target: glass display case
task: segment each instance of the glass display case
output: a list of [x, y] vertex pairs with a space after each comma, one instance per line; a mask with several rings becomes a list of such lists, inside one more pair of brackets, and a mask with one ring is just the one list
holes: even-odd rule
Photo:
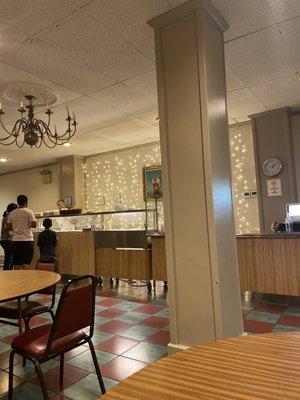
[[145, 209], [98, 212], [93, 212], [70, 215], [53, 215], [53, 213], [40, 215], [36, 215], [37, 221], [37, 231], [41, 231], [43, 219], [48, 217], [52, 219], [52, 229], [55, 231], [69, 232], [67, 231], [81, 231], [122, 230], [145, 230], [148, 232], [157, 232], [159, 227], [158, 225], [160, 218], [158, 218], [158, 211], [152, 208], [147, 208]]

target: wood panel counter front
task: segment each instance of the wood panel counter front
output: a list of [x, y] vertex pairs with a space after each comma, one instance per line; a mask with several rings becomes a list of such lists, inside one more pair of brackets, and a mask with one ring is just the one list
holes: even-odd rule
[[[58, 271], [60, 274], [79, 275], [91, 274], [95, 275], [95, 258], [94, 235], [93, 231], [70, 231], [68, 232], [56, 232], [58, 240], [56, 251], [58, 262]], [[39, 259], [39, 251], [36, 245], [35, 248], [34, 264]], [[35, 233], [35, 242], [36, 242], [38, 233]]]
[[241, 235], [237, 237], [238, 264], [239, 270], [241, 290], [245, 290], [253, 292], [300, 296], [300, 235], [294, 234], [256, 234], [254, 235]]

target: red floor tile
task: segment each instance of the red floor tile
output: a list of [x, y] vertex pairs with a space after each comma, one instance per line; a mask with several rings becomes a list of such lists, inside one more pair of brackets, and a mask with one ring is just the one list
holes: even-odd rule
[[131, 328], [131, 327], [135, 325], [128, 323], [122, 321], [112, 320], [107, 323], [100, 326], [96, 327], [96, 330], [100, 331], [117, 335], [121, 334], [124, 330]]
[[251, 320], [244, 319], [244, 330], [245, 332], [254, 333], [266, 333], [271, 332], [274, 327], [274, 325], [270, 323], [263, 322]]
[[[64, 381], [62, 385], [60, 385], [59, 380], [59, 366], [51, 369], [44, 373], [44, 376], [47, 388], [52, 391], [57, 393], [72, 385], [89, 374], [90, 372], [83, 370], [67, 364], [65, 364], [64, 369]], [[38, 385], [40, 385], [37, 376], [32, 382]]]
[[133, 311], [138, 312], [152, 315], [157, 313], [158, 312], [164, 308], [160, 306], [147, 304], [137, 308]]
[[170, 342], [170, 332], [168, 331], [160, 330], [151, 336], [146, 339], [145, 342], [148, 342], [154, 344], [165, 346]]
[[[0, 369], [6, 370], [9, 366], [9, 356], [11, 351], [9, 350], [6, 351], [1, 353], [0, 354]], [[22, 361], [22, 358], [16, 354], [14, 358], [14, 366]]]
[[16, 334], [13, 334], [3, 338], [1, 338], [1, 341], [7, 343], [7, 344], [11, 344], [15, 337], [19, 335], [19, 333], [14, 333]]
[[96, 349], [104, 351], [115, 354], [120, 355], [134, 346], [139, 343], [139, 341], [122, 337], [118, 336], [114, 336], [114, 337], [95, 346]]
[[277, 324], [282, 325], [286, 325], [296, 327], [300, 327], [300, 317], [290, 316], [286, 315], [282, 315], [279, 319], [277, 323]]
[[135, 360], [120, 356], [103, 367], [102, 366], [101, 371], [103, 376], [117, 381], [121, 381], [132, 375], [148, 365], [148, 364]]
[[169, 319], [167, 318], [152, 316], [138, 323], [141, 325], [147, 326], [155, 328], [160, 329], [164, 327], [169, 324]]
[[127, 312], [123, 310], [114, 309], [112, 308], [108, 308], [108, 309], [101, 311], [97, 313], [96, 312], [96, 316], [104, 317], [112, 319], [117, 317]]
[[30, 324], [30, 328], [36, 327], [42, 325], [49, 324], [49, 319], [41, 317], [42, 316], [36, 316], [32, 318], [31, 317]]
[[283, 313], [286, 309], [287, 308], [286, 306], [274, 305], [263, 304], [259, 304], [255, 306], [254, 310], [257, 311], [273, 313], [277, 313], [279, 314]]
[[110, 307], [117, 304], [121, 303], [121, 301], [117, 299], [109, 298], [102, 300], [96, 303], [99, 305], [106, 307]]

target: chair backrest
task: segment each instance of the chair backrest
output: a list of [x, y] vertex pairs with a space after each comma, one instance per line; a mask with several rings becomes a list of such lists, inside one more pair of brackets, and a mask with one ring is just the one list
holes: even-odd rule
[[91, 275], [85, 275], [69, 280], [62, 290], [56, 313], [49, 338], [46, 352], [50, 350], [53, 342], [61, 338], [69, 335], [85, 328], [89, 328], [88, 338], [92, 338], [94, 327], [95, 302], [97, 279]]
[[[39, 261], [36, 265], [36, 270], [52, 272], [56, 272], [57, 271], [56, 264], [55, 262], [50, 263], [46, 263], [42, 262]], [[52, 286], [41, 290], [37, 292], [38, 294], [55, 295], [55, 285]]]

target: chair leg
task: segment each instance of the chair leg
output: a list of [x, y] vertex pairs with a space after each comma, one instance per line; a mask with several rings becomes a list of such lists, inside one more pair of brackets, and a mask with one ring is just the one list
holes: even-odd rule
[[60, 384], [64, 383], [63, 382], [64, 376], [64, 354], [63, 352], [60, 356]]
[[95, 351], [94, 346], [91, 339], [88, 341], [94, 364], [98, 380], [101, 390], [102, 394], [106, 393], [105, 385], [104, 384], [100, 369], [96, 355]]
[[33, 358], [30, 358], [33, 363], [34, 363], [35, 367], [35, 369], [37, 373], [42, 391], [43, 393], [44, 400], [49, 400], [48, 392], [46, 386], [43, 374], [41, 368], [41, 367], [37, 359]]
[[[30, 320], [29, 318], [25, 318], [24, 321], [25, 328], [25, 332], [29, 331], [30, 330], [30, 326], [29, 324]], [[26, 359], [24, 356], [23, 359], [22, 364], [24, 368], [26, 365]]]
[[10, 354], [9, 361], [9, 381], [8, 396], [8, 400], [12, 400], [13, 398], [13, 376], [14, 362], [14, 358], [15, 352], [13, 349]]

